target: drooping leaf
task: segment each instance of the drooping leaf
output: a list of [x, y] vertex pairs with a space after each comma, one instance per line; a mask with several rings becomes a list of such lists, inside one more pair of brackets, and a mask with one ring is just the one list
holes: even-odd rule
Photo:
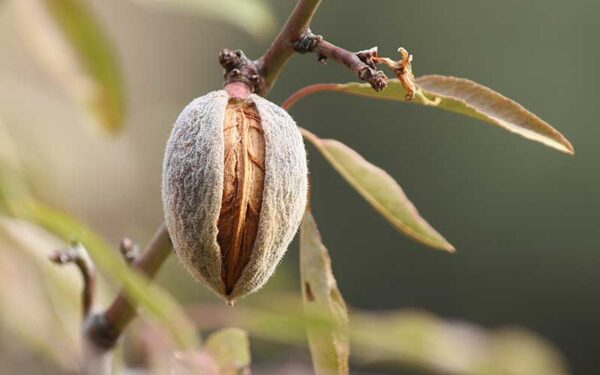
[[375, 316], [368, 314], [353, 316], [356, 321], [355, 328], [352, 332], [352, 342], [365, 361], [404, 364], [414, 367], [425, 369], [434, 374], [442, 373], [468, 375], [500, 375], [504, 374], [525, 375], [531, 374], [564, 375], [568, 374], [562, 357], [552, 346], [532, 333], [513, 329], [489, 330], [464, 322], [445, 321], [429, 313], [409, 310]]
[[214, 18], [222, 20], [240, 28], [255, 37], [264, 37], [274, 30], [276, 23], [274, 14], [270, 6], [262, 0], [221, 0], [217, 1], [211, 0], [132, 0], [142, 5], [161, 9], [178, 11], [188, 14], [196, 14], [200, 16]]
[[[372, 313], [352, 311], [349, 316], [349, 331], [353, 357], [357, 363], [380, 363], [389, 368], [404, 368], [419, 369], [425, 374], [482, 375], [530, 375], [534, 374], [555, 375], [569, 375], [568, 370], [563, 357], [552, 344], [531, 332], [511, 328], [491, 330], [465, 322], [442, 319], [428, 312], [405, 309], [383, 313]], [[300, 315], [298, 306], [289, 296], [265, 296], [260, 306], [237, 306], [234, 312], [221, 304], [199, 306], [189, 311], [192, 318], [205, 328], [235, 325], [248, 330], [252, 336], [275, 342], [296, 346], [305, 345], [301, 327], [317, 330], [322, 334], [336, 325], [318, 312], [314, 316], [309, 310]]]
[[39, 358], [43, 358], [49, 372], [54, 367], [70, 373], [77, 372], [80, 307], [80, 278], [75, 269], [60, 272], [47, 260], [47, 253], [44, 249], [61, 247], [63, 242], [34, 225], [24, 221], [0, 215], [0, 282], [3, 286], [0, 290], [0, 330], [4, 339], [14, 346], [23, 346]]
[[147, 279], [130, 267], [120, 258], [120, 254], [95, 233], [73, 218], [63, 213], [50, 208], [38, 202], [31, 200], [20, 204], [15, 214], [30, 221], [34, 222], [68, 242], [75, 241], [82, 243], [88, 251], [95, 264], [108, 279], [117, 285], [121, 285], [134, 304], [141, 307], [149, 316], [157, 320], [169, 330], [174, 340], [181, 349], [195, 349], [199, 344], [195, 328], [172, 296], [158, 285], [149, 283]]
[[0, 213], [10, 213], [15, 202], [26, 198], [30, 196], [30, 190], [26, 183], [22, 166], [11, 136], [6, 126], [0, 117]]
[[238, 328], [226, 328], [210, 335], [205, 342], [204, 350], [210, 355], [218, 366], [220, 375], [241, 375], [246, 374], [249, 369], [251, 363], [250, 346], [247, 332]]
[[70, 94], [83, 104], [103, 130], [112, 134], [121, 128], [124, 120], [125, 102], [121, 75], [114, 50], [107, 36], [88, 5], [81, 0], [18, 0], [15, 4], [24, 34], [30, 42], [33, 52], [40, 62], [54, 75]]
[[[547, 123], [512, 100], [486, 87], [466, 79], [436, 75], [429, 75], [417, 78], [418, 91], [416, 97], [407, 103], [431, 106], [468, 116], [495, 125], [533, 141], [538, 142], [568, 154], [573, 154], [574, 150], [570, 142], [560, 133]], [[350, 83], [324, 86], [325, 90], [330, 90], [368, 97], [406, 102], [404, 89], [398, 79], [390, 79], [386, 89], [380, 92], [375, 92], [369, 84], [359, 83]]]
[[394, 179], [382, 169], [368, 162], [360, 155], [342, 143], [331, 139], [322, 139], [302, 128], [303, 136], [312, 143], [343, 177], [379, 212], [394, 226], [408, 236], [431, 247], [452, 252], [455, 248], [422, 218], [414, 206], [408, 199], [402, 189]]
[[349, 358], [350, 350], [348, 332], [348, 315], [345, 303], [336, 283], [331, 266], [331, 261], [326, 248], [323, 244], [315, 221], [311, 213], [307, 210], [304, 215], [301, 226], [300, 243], [300, 263], [302, 294], [305, 310], [309, 312], [314, 311], [321, 311], [328, 315], [333, 324], [330, 330], [314, 329], [307, 327], [308, 339], [315, 373], [319, 375], [330, 375], [334, 374], [343, 375], [349, 373]]

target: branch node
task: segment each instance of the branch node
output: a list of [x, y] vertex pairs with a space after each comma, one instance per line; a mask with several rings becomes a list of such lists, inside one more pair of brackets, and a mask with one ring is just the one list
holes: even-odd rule
[[356, 54], [358, 58], [368, 66], [373, 69], [376, 69], [376, 65], [374, 61], [372, 60], [377, 57], [378, 57], [378, 47], [375, 46], [370, 49], [365, 50], [357, 52]]
[[96, 275], [95, 268], [84, 246], [79, 243], [75, 243], [66, 248], [54, 251], [49, 255], [49, 259], [53, 262], [60, 265], [70, 264], [71, 263], [76, 265], [80, 272], [83, 280], [82, 301], [82, 309], [84, 320], [88, 317], [93, 307], [95, 292]]
[[238, 50], [222, 49], [219, 54], [219, 62], [225, 70], [224, 75], [224, 85], [234, 82], [241, 82], [245, 84], [249, 87], [251, 92], [258, 92], [259, 88], [262, 83], [262, 80], [257, 67], [255, 63], [248, 58], [246, 56], [243, 51], [239, 49]]
[[119, 243], [119, 249], [125, 261], [129, 264], [131, 264], [136, 261], [139, 256], [141, 251], [139, 246], [134, 241], [127, 237], [124, 237]]
[[99, 352], [107, 351], [113, 348], [119, 339], [121, 334], [121, 330], [114, 329], [113, 325], [108, 322], [103, 314], [93, 314], [84, 320], [83, 331], [85, 334], [86, 339], [88, 343], [92, 344], [92, 348]]
[[368, 82], [375, 91], [379, 92], [383, 90], [387, 87], [387, 77], [384, 72], [380, 70], [376, 70], [368, 66], [364, 66], [358, 73], [359, 79], [363, 81]]
[[[126, 292], [122, 290], [110, 306], [100, 313], [89, 314], [84, 321], [83, 330], [83, 334], [85, 339], [90, 346], [97, 354], [105, 352], [111, 349], [118, 340], [126, 326], [137, 315], [137, 309], [135, 304], [130, 301]], [[141, 273], [149, 278], [153, 278], [172, 251], [172, 244], [166, 227], [163, 223], [156, 232], [153, 238], [147, 246], [145, 251], [137, 257], [133, 266]], [[125, 248], [129, 248], [129, 244], [125, 243]]]
[[296, 52], [303, 54], [313, 52], [318, 45], [323, 39], [323, 36], [314, 34], [310, 29], [306, 29], [301, 35], [297, 41], [293, 43], [293, 47]]

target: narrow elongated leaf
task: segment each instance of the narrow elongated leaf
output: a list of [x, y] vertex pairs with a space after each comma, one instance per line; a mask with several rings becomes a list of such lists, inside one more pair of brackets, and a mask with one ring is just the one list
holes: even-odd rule
[[0, 213], [9, 213], [12, 209], [14, 202], [24, 199], [28, 199], [31, 195], [29, 187], [26, 183], [23, 168], [11, 135], [6, 126], [0, 117]]
[[330, 329], [314, 329], [310, 326], [307, 327], [309, 343], [315, 372], [319, 375], [327, 375], [336, 374], [341, 375], [349, 373], [349, 358], [348, 315], [345, 303], [336, 283], [331, 266], [331, 261], [326, 248], [323, 244], [312, 214], [308, 210], [304, 216], [301, 227], [300, 246], [300, 264], [303, 302], [306, 311], [324, 313], [333, 323]]
[[226, 328], [210, 335], [205, 342], [205, 350], [212, 357], [219, 368], [219, 374], [224, 375], [239, 375], [246, 374], [250, 367], [251, 362], [250, 347], [247, 332], [241, 329], [235, 328]]
[[120, 72], [114, 51], [107, 37], [88, 6], [81, 0], [19, 0], [14, 3], [21, 22], [22, 29], [33, 48], [33, 51], [43, 65], [55, 76], [71, 95], [81, 102], [90, 112], [105, 132], [114, 132], [122, 127], [124, 116], [124, 96]]
[[43, 249], [60, 247], [64, 243], [40, 228], [24, 221], [0, 215], [0, 283], [5, 286], [0, 289], [0, 329], [4, 338], [9, 333], [11, 345], [18, 346], [25, 345], [46, 363], [48, 372], [57, 367], [68, 373], [77, 373], [77, 350], [79, 341], [80, 295], [80, 278], [75, 269], [61, 272], [47, 260], [47, 253]]
[[270, 6], [265, 2], [261, 0], [221, 0], [217, 1], [213, 0], [131, 0], [143, 5], [168, 10], [172, 10], [190, 14], [196, 14], [203, 17], [209, 17], [222, 20], [240, 28], [255, 37], [264, 37], [274, 30], [276, 23], [274, 14]]
[[[513, 328], [488, 329], [462, 321], [442, 319], [428, 312], [409, 309], [371, 313], [353, 310], [349, 317], [350, 322], [349, 329], [353, 357], [357, 363], [383, 363], [388, 368], [416, 368], [427, 374], [478, 375], [569, 375], [564, 358], [552, 344], [533, 333]], [[279, 294], [275, 295], [263, 295], [263, 302], [254, 306], [239, 306], [232, 310], [220, 304], [211, 305], [203, 304], [188, 311], [193, 319], [204, 328], [236, 325], [248, 330], [252, 336], [279, 343], [297, 346], [305, 344], [303, 332], [304, 327], [323, 332], [332, 328], [331, 316], [327, 319], [319, 312], [311, 315], [308, 311], [301, 315], [298, 301], [292, 297]]]
[[[574, 150], [570, 142], [560, 133], [547, 123], [512, 100], [486, 87], [469, 80], [452, 77], [436, 75], [430, 75], [416, 78], [418, 88], [416, 97], [407, 103], [431, 106], [475, 118], [500, 127], [511, 132], [569, 154], [573, 154]], [[386, 89], [380, 92], [375, 92], [369, 84], [359, 83], [350, 83], [335, 85], [327, 85], [325, 89], [363, 96], [406, 102], [404, 89], [397, 79], [390, 79]]]
[[180, 348], [185, 349], [196, 348], [199, 344], [194, 327], [172, 296], [158, 285], [149, 283], [145, 278], [123, 262], [118, 253], [100, 237], [74, 219], [65, 214], [52, 209], [34, 201], [21, 202], [15, 213], [18, 216], [36, 223], [42, 227], [66, 241], [77, 241], [82, 243], [88, 251], [93, 259], [95, 264], [110, 281], [122, 286], [130, 299], [167, 328]]
[[398, 229], [410, 237], [431, 247], [453, 252], [455, 248], [423, 219], [395, 180], [382, 169], [368, 162], [360, 155], [342, 143], [331, 139], [322, 139], [302, 128], [303, 136], [312, 143], [343, 177], [378, 211], [391, 223]]

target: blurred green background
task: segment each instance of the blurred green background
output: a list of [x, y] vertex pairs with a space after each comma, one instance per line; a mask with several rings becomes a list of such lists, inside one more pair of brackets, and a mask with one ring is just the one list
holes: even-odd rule
[[[419, 307], [450, 319], [466, 320], [487, 327], [520, 325], [544, 336], [563, 352], [574, 374], [591, 374], [597, 370], [596, 354], [600, 340], [600, 303], [597, 297], [600, 190], [597, 114], [600, 54], [598, 47], [600, 2], [589, 0], [505, 0], [501, 1], [445, 0], [398, 1], [325, 0], [313, 24], [313, 31], [348, 49], [357, 51], [377, 45], [381, 54], [393, 57], [401, 45], [414, 54], [415, 75], [438, 73], [473, 79], [515, 100], [550, 123], [573, 143], [576, 153], [572, 158], [478, 121], [427, 108], [328, 93], [318, 94], [299, 103], [290, 113], [300, 125], [320, 135], [342, 141], [394, 176], [425, 218], [458, 249], [451, 255], [424, 248], [397, 233], [309, 147], [313, 194], [313, 210], [330, 253], [339, 287], [351, 307], [373, 310]], [[162, 151], [173, 122], [182, 108], [194, 98], [222, 86], [222, 73], [216, 57], [221, 47], [242, 48], [250, 57], [258, 57], [270, 43], [272, 34], [259, 40], [227, 24], [186, 15], [164, 13], [121, 0], [93, 0], [92, 4], [117, 49], [123, 69], [129, 110], [126, 128], [117, 138], [98, 137], [82, 126], [83, 112], [40, 68], [25, 45], [10, 7], [0, 3], [0, 111], [33, 178], [35, 191], [44, 199], [82, 219], [115, 243], [125, 235], [145, 243], [161, 220], [160, 181]], [[321, 67], [312, 55], [294, 57], [269, 98], [279, 104], [293, 91], [310, 83], [355, 81], [354, 75], [333, 63]], [[173, 258], [160, 279], [181, 300], [217, 300], [183, 273]], [[295, 291], [298, 283], [298, 251], [294, 244], [267, 289]], [[281, 24], [294, 2], [272, 1]]]

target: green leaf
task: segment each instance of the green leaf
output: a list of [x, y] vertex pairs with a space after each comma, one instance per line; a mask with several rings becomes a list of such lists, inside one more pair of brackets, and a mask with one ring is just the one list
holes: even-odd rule
[[219, 374], [224, 375], [239, 375], [247, 373], [251, 363], [250, 346], [247, 332], [241, 329], [235, 328], [226, 328], [210, 335], [205, 342], [205, 350], [213, 359], [219, 368]]
[[20, 0], [15, 2], [22, 28], [40, 62], [56, 77], [69, 93], [84, 105], [104, 131], [114, 133], [122, 127], [124, 119], [125, 103], [121, 75], [113, 47], [88, 5], [81, 0]]
[[463, 322], [445, 321], [427, 312], [406, 310], [398, 312], [375, 315], [371, 314], [361, 314], [353, 315], [352, 343], [364, 361], [397, 364], [404, 364], [417, 368], [426, 369], [432, 374], [489, 375], [501, 375], [505, 374], [522, 375], [538, 374], [551, 375], [564, 375], [568, 374], [562, 357], [551, 345], [530, 332], [519, 331], [514, 329], [489, 330]]
[[14, 207], [14, 202], [29, 198], [31, 193], [29, 187], [26, 183], [21, 162], [13, 142], [11, 135], [6, 126], [0, 117], [0, 213], [10, 213]]
[[[407, 103], [431, 106], [468, 116], [495, 125], [533, 141], [538, 142], [568, 154], [573, 154], [574, 150], [570, 142], [560, 133], [547, 123], [517, 103], [486, 87], [469, 80], [459, 78], [436, 75], [417, 77], [416, 82], [418, 86], [417, 96]], [[374, 98], [406, 102], [405, 97], [405, 90], [397, 79], [390, 79], [388, 83], [388, 87], [381, 92], [375, 92], [368, 83], [350, 83], [335, 85], [326, 85], [325, 89]]]
[[71, 217], [34, 201], [20, 203], [16, 215], [36, 223], [57, 236], [68, 242], [75, 241], [82, 243], [93, 259], [95, 264], [109, 280], [116, 284], [121, 285], [131, 300], [145, 310], [147, 314], [161, 323], [168, 329], [176, 343], [183, 349], [192, 349], [199, 346], [195, 328], [178, 304], [170, 294], [156, 284], [149, 283], [147, 279], [126, 264], [115, 250], [100, 237]]
[[[79, 344], [79, 325], [81, 313], [80, 299], [81, 278], [76, 269], [60, 270], [48, 261], [47, 249], [59, 248], [64, 243], [33, 224], [20, 220], [0, 215], [0, 284], [5, 286], [0, 289], [0, 329], [5, 337], [9, 333], [11, 345], [24, 346], [33, 351], [38, 358], [44, 359], [48, 372], [57, 367], [67, 373], [77, 373], [77, 355]], [[24, 314], [24, 311], [36, 312]]]
[[402, 189], [394, 179], [382, 169], [368, 162], [360, 155], [342, 143], [331, 139], [322, 139], [302, 128], [303, 136], [312, 143], [343, 177], [379, 212], [394, 226], [408, 236], [431, 247], [453, 252], [455, 248], [448, 242], [422, 218], [414, 206], [408, 199]]
[[[538, 375], [565, 375], [569, 374], [563, 357], [552, 344], [531, 332], [510, 328], [503, 328], [491, 330], [462, 321], [446, 320], [427, 312], [411, 309], [404, 309], [386, 312], [370, 313], [353, 310], [349, 315], [349, 335], [353, 350], [352, 355], [357, 363], [380, 363], [389, 368], [416, 368], [428, 374], [479, 375]], [[317, 330], [323, 334], [335, 326], [329, 313], [329, 322], [321, 311], [306, 311], [301, 315], [298, 298], [279, 294], [271, 295], [262, 294], [259, 304], [236, 306], [235, 312], [221, 304], [197, 306], [190, 310], [190, 316], [205, 328], [234, 324], [248, 330], [252, 336], [278, 343], [296, 346], [304, 346], [303, 329]], [[393, 287], [388, 293], [392, 299], [394, 292]]]
[[268, 35], [275, 30], [276, 19], [270, 6], [262, 0], [221, 0], [217, 1], [211, 0], [133, 0], [139, 4], [160, 9], [171, 10], [208, 17], [219, 19], [238, 27], [253, 36], [258, 38], [262, 38]]
[[330, 330], [315, 329], [311, 326], [307, 327], [308, 338], [315, 372], [319, 375], [329, 375], [334, 374], [343, 375], [349, 373], [349, 359], [350, 349], [348, 333], [348, 315], [346, 306], [338, 287], [331, 268], [331, 261], [326, 248], [323, 244], [315, 221], [311, 213], [306, 211], [301, 225], [300, 244], [300, 265], [302, 292], [304, 307], [307, 312], [324, 312], [333, 323]]

